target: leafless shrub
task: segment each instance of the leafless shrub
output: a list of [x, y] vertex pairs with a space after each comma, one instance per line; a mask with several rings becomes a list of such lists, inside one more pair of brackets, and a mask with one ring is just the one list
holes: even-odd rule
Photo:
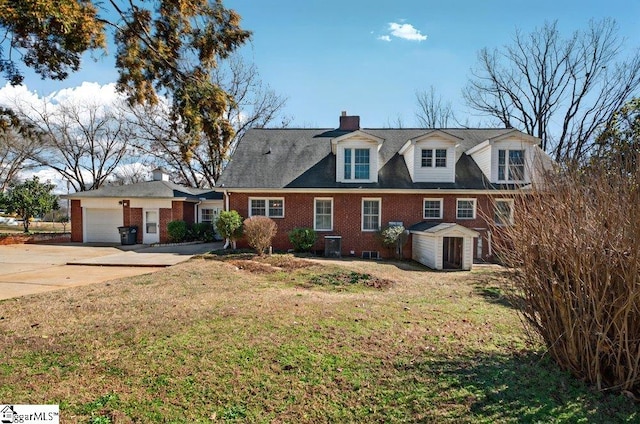
[[244, 236], [246, 237], [248, 244], [258, 252], [258, 254], [262, 256], [267, 250], [271, 244], [272, 239], [275, 237], [277, 230], [277, 225], [272, 219], [262, 216], [255, 216], [244, 220], [243, 224], [244, 232]]
[[515, 198], [516, 225], [492, 229], [498, 234], [496, 252], [504, 263], [514, 268], [512, 295], [526, 321], [544, 341], [550, 354], [562, 368], [593, 384], [600, 390], [618, 390], [637, 395], [640, 391], [640, 195], [640, 170], [631, 169], [619, 159], [606, 165], [601, 162], [585, 168], [548, 176], [545, 183], [529, 195]]

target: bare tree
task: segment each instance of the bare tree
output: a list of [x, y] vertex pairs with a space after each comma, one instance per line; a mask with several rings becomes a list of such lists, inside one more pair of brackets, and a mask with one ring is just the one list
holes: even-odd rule
[[37, 150], [39, 146], [38, 141], [28, 135], [23, 134], [11, 127], [8, 127], [4, 130], [0, 130], [0, 192], [4, 191], [20, 172], [34, 167], [34, 162], [29, 159]]
[[128, 143], [134, 135], [120, 109], [103, 104], [68, 100], [62, 104], [51, 104], [46, 98], [37, 103], [28, 103], [15, 98], [11, 107], [20, 121], [33, 128], [39, 133], [42, 144], [39, 149], [30, 153], [29, 157], [38, 165], [52, 168], [71, 184], [75, 191], [84, 191], [99, 188], [104, 184], [131, 151]]
[[150, 181], [151, 171], [154, 167], [152, 163], [147, 163], [147, 158], [141, 157], [139, 162], [135, 162], [126, 164], [122, 164], [115, 169], [109, 181], [110, 184], [115, 185], [125, 185], [138, 183], [148, 181]]
[[542, 139], [542, 148], [558, 161], [581, 161], [590, 154], [596, 133], [632, 95], [640, 84], [640, 56], [636, 53], [627, 61], [619, 60], [624, 42], [618, 37], [618, 26], [612, 18], [598, 21], [591, 21], [586, 30], [574, 32], [569, 38], [563, 38], [557, 27], [557, 22], [549, 23], [527, 35], [517, 30], [513, 44], [491, 51], [484, 49], [479, 52], [479, 67], [472, 74], [472, 78], [464, 92], [464, 97], [469, 107], [485, 115], [495, 118], [506, 127], [515, 127], [529, 134]]
[[137, 126], [138, 140], [137, 147], [143, 150], [175, 174], [175, 181], [196, 187], [213, 187], [221, 174], [238, 141], [249, 128], [260, 128], [273, 124], [286, 128], [290, 122], [290, 118], [281, 114], [287, 99], [279, 95], [263, 83], [255, 65], [246, 63], [240, 56], [235, 55], [222, 62], [213, 72], [213, 81], [229, 94], [232, 99], [223, 113], [223, 118], [233, 126], [234, 135], [231, 139], [222, 136], [216, 138], [204, 135], [197, 140], [190, 134], [169, 105], [162, 102], [156, 105], [132, 108], [131, 113]]
[[418, 110], [416, 116], [420, 126], [426, 128], [448, 128], [450, 122], [457, 122], [452, 107], [451, 102], [443, 100], [441, 96], [436, 96], [435, 86], [430, 86], [429, 90], [417, 91], [416, 98], [418, 105]]

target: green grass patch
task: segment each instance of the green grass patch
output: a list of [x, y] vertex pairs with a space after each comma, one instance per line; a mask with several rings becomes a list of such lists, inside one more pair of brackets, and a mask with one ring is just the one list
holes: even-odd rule
[[[311, 261], [278, 254], [271, 258], [231, 257], [223, 261], [198, 259], [142, 277], [52, 292], [2, 304], [4, 318], [0, 323], [4, 355], [0, 370], [0, 400], [13, 403], [60, 403], [62, 423], [168, 422], [257, 422], [364, 422], [540, 423], [555, 422], [640, 422], [640, 406], [621, 394], [600, 394], [557, 368], [536, 345], [526, 338], [515, 310], [501, 303], [500, 275], [488, 271], [465, 273], [434, 273], [405, 263], [350, 261]], [[371, 289], [366, 284], [375, 279], [394, 282], [383, 290]], [[250, 261], [252, 265], [240, 269], [237, 261]]]

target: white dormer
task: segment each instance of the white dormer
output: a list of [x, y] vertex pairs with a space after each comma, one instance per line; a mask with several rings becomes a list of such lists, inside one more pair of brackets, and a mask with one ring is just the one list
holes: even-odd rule
[[460, 140], [459, 138], [440, 130], [435, 130], [418, 137], [407, 141], [404, 146], [400, 149], [399, 154], [403, 155], [406, 164], [413, 182], [455, 182], [456, 147]]
[[384, 140], [380, 138], [359, 130], [331, 139], [332, 151], [336, 156], [336, 181], [343, 183], [374, 183], [378, 181], [379, 163], [380, 165], [379, 152]]
[[541, 150], [538, 146], [540, 139], [515, 130], [495, 138], [482, 142], [465, 152], [471, 156], [478, 165], [487, 179], [492, 183], [497, 184], [515, 183], [530, 184], [537, 168], [534, 166], [540, 157]]

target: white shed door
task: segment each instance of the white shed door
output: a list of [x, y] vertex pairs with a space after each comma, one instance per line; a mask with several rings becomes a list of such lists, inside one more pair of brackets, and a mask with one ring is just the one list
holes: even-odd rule
[[119, 243], [121, 239], [117, 226], [118, 227], [123, 225], [123, 214], [122, 209], [110, 209], [84, 208], [84, 242], [100, 242]]

